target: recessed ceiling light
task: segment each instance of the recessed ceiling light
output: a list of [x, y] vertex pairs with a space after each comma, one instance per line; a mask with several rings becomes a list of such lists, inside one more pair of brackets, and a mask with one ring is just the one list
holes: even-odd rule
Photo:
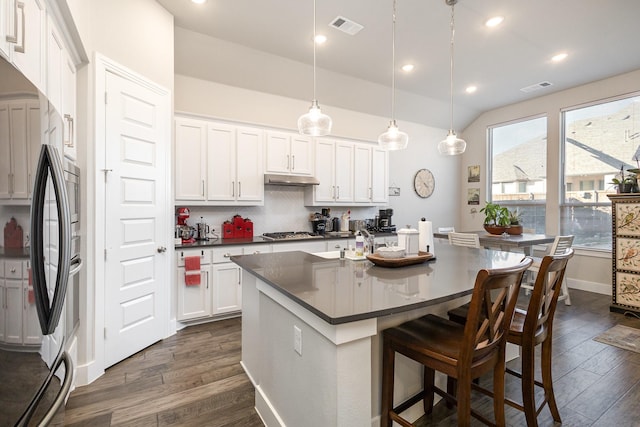
[[465, 90], [467, 94], [468, 92], [469, 94], [474, 93], [477, 91], [477, 86], [473, 85], [469, 85]]
[[504, 17], [502, 16], [494, 16], [496, 17], [489, 18], [485, 23], [486, 26], [489, 27], [495, 27], [499, 25], [504, 21]]
[[206, 3], [207, 0], [191, 0], [193, 3], [198, 4], [202, 4]]
[[550, 59], [554, 62], [559, 62], [567, 58], [568, 54], [563, 52], [555, 55]]
[[410, 72], [413, 71], [414, 67], [414, 65], [412, 64], [406, 64], [402, 66], [401, 69], [406, 72]]
[[327, 37], [324, 35], [319, 34], [315, 36], [315, 40], [314, 38], [316, 44], [322, 44], [326, 42], [327, 41]]

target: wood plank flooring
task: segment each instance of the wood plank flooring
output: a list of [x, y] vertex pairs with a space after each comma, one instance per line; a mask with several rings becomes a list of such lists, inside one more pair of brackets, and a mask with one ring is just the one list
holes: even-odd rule
[[[254, 389], [240, 366], [241, 319], [237, 318], [189, 327], [108, 369], [106, 373], [92, 384], [76, 389], [69, 398], [64, 413], [64, 425], [101, 427], [106, 426], [262, 426], [261, 420], [254, 409]], [[564, 426], [637, 426], [640, 412], [640, 354], [593, 341], [593, 337], [619, 323], [640, 329], [640, 320], [609, 312], [610, 297], [571, 289], [572, 306], [559, 303], [554, 328], [554, 382], [557, 399]], [[457, 426], [455, 412], [439, 404], [432, 415], [421, 418], [417, 424], [421, 426]], [[507, 406], [507, 421], [510, 426], [525, 426], [523, 414]], [[473, 400], [474, 408], [491, 413], [491, 401], [481, 395]], [[519, 383], [507, 375], [507, 394], [517, 400], [519, 395]], [[549, 411], [545, 407], [538, 419], [540, 426], [554, 426]], [[489, 378], [483, 379], [484, 385], [490, 384]], [[509, 363], [518, 368], [518, 360]]]

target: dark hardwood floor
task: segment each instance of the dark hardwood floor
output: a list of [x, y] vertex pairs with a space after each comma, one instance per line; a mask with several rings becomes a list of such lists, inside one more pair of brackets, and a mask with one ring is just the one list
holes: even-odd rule
[[[77, 389], [71, 394], [64, 413], [65, 425], [98, 427], [105, 426], [262, 426], [261, 421], [253, 408], [254, 396], [253, 387], [239, 364], [241, 320], [237, 318], [189, 327], [108, 369], [106, 373], [92, 384]], [[593, 341], [594, 337], [618, 323], [640, 328], [640, 320], [609, 312], [610, 297], [571, 289], [572, 306], [559, 303], [554, 326], [554, 386], [564, 426], [640, 426], [640, 354]], [[417, 421], [419, 426], [457, 426], [455, 411], [438, 404], [432, 414]], [[523, 414], [507, 406], [507, 421], [510, 426], [525, 426]], [[482, 412], [491, 411], [491, 401], [483, 396], [476, 396], [472, 404]], [[507, 394], [516, 400], [519, 395], [519, 383], [507, 375]], [[546, 407], [538, 418], [540, 427], [555, 425]], [[509, 363], [517, 367], [518, 359]], [[491, 382], [483, 379], [485, 386]]]

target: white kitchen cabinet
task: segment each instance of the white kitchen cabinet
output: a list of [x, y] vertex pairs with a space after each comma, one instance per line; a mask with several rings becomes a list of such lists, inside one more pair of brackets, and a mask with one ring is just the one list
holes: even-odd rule
[[320, 139], [315, 142], [315, 162], [316, 178], [320, 181], [319, 185], [305, 189], [305, 204], [313, 206], [321, 204], [332, 205], [347, 205], [354, 202], [354, 144], [349, 142]]
[[185, 118], [175, 118], [175, 171], [176, 175], [175, 186], [175, 198], [179, 201], [205, 201], [205, 188], [207, 172], [207, 158], [206, 154], [207, 144], [207, 125], [204, 121]]
[[[177, 320], [191, 320], [211, 316], [211, 249], [190, 249], [190, 250], [177, 250], [178, 263], [177, 272]], [[187, 286], [185, 282], [185, 275], [184, 258], [190, 256], [200, 256], [201, 267], [200, 278], [200, 285]]]
[[305, 240], [300, 240], [293, 242], [281, 242], [273, 244], [273, 252], [301, 251], [309, 253], [325, 252], [327, 249], [327, 242], [323, 239], [309, 239]]
[[63, 55], [62, 74], [62, 79], [63, 95], [62, 104], [63, 108], [61, 112], [64, 124], [63, 132], [64, 155], [74, 160], [77, 160], [77, 144], [75, 127], [76, 109], [76, 67], [66, 50]]
[[266, 166], [265, 173], [303, 175], [309, 176], [313, 175], [314, 164], [313, 163], [313, 141], [311, 138], [292, 133], [276, 132], [267, 132], [266, 139]]
[[262, 156], [263, 150], [263, 133], [261, 129], [245, 127], [238, 127], [214, 123], [209, 123], [207, 131], [207, 169], [209, 173], [207, 189], [207, 200], [216, 205], [262, 205], [264, 201], [264, 185]]
[[8, 171], [8, 175], [0, 176], [0, 199], [27, 200], [30, 196], [33, 177], [37, 163], [37, 158], [33, 159], [31, 153], [35, 145], [39, 145], [40, 139], [40, 111], [37, 99], [31, 100], [18, 99], [0, 102], [0, 170]]
[[42, 338], [35, 304], [29, 302], [29, 296], [28, 275], [27, 271], [28, 261], [16, 260], [0, 261], [0, 295], [2, 312], [0, 314], [0, 341], [11, 344], [26, 345], [40, 345]]
[[0, 0], [0, 53], [19, 70], [39, 89], [44, 91], [44, 74], [43, 59], [44, 47], [43, 38], [46, 16], [44, 0], [30, 0], [26, 1], [10, 0]]
[[242, 285], [242, 273], [241, 268], [230, 260], [231, 256], [244, 254], [244, 248], [241, 246], [228, 246], [213, 249], [212, 310], [212, 315], [218, 315], [241, 311]]
[[47, 80], [46, 91], [48, 99], [58, 113], [62, 113], [63, 109], [63, 79], [62, 75], [65, 52], [64, 42], [61, 34], [50, 16], [47, 20], [46, 45], [47, 45]]
[[372, 175], [371, 184], [371, 202], [374, 204], [387, 204], [389, 199], [388, 192], [389, 172], [388, 151], [375, 146], [372, 149], [372, 166], [371, 171]]
[[175, 122], [176, 130], [176, 182], [175, 197], [177, 202], [188, 202], [192, 205], [239, 206], [264, 205], [263, 130], [256, 128], [237, 126], [211, 121], [178, 117]]
[[372, 150], [371, 146], [362, 144], [355, 144], [354, 149], [354, 203], [370, 203], [372, 199]]

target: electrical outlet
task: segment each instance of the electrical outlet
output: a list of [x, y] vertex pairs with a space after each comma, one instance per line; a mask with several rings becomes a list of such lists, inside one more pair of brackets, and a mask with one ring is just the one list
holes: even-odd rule
[[302, 333], [301, 329], [297, 326], [294, 325], [294, 349], [301, 357], [302, 353]]

